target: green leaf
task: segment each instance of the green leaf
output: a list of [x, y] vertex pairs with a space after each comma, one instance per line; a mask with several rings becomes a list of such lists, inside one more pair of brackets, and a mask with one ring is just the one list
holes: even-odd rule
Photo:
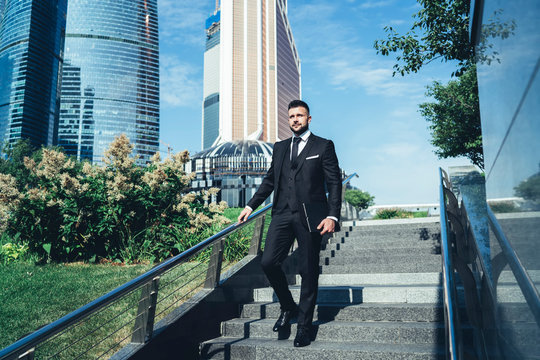
[[49, 243], [45, 244], [42, 245], [42, 246], [44, 250], [45, 250], [48, 255], [50, 255], [51, 249], [51, 244]]

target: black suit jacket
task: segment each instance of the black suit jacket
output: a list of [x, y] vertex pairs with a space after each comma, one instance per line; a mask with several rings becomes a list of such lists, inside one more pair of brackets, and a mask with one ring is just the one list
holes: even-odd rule
[[[339, 220], [340, 216], [342, 187], [340, 170], [333, 142], [315, 135], [311, 133], [304, 148], [297, 158], [298, 165], [294, 181], [296, 198], [301, 208], [301, 203], [328, 202], [328, 216], [333, 216]], [[260, 186], [248, 204], [254, 211], [274, 190], [274, 200], [278, 199], [279, 191], [279, 182], [283, 161], [289, 153], [292, 138], [278, 142], [274, 145], [271, 165]], [[325, 185], [329, 194], [326, 198]]]

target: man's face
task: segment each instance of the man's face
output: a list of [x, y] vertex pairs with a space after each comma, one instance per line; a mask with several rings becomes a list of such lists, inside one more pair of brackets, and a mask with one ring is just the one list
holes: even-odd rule
[[290, 128], [296, 135], [300, 135], [306, 131], [309, 127], [309, 123], [311, 122], [311, 117], [307, 111], [304, 107], [296, 107], [288, 110], [289, 120], [289, 124]]

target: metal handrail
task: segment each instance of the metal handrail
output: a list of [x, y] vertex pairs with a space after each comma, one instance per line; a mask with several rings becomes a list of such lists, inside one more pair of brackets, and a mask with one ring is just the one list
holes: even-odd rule
[[493, 232], [499, 243], [501, 250], [505, 257], [507, 262], [511, 269], [526, 300], [529, 307], [535, 318], [537, 324], [540, 326], [540, 297], [535, 285], [522, 264], [509, 241], [506, 237], [499, 223], [489, 205], [487, 204], [488, 219]]
[[[0, 360], [7, 359], [11, 357], [25, 352], [64, 330], [72, 325], [96, 312], [141, 286], [150, 282], [156, 277], [162, 274], [168, 270], [180, 264], [221, 239], [235, 231], [240, 229], [264, 215], [272, 208], [273, 202], [252, 213], [245, 222], [233, 224], [213, 235], [187, 250], [165, 261], [143, 274], [89, 303], [53, 322], [19, 340], [0, 351]], [[341, 182], [343, 186], [349, 182], [357, 174], [354, 173]]]
[[457, 346], [456, 333], [454, 321], [454, 311], [456, 311], [456, 300], [454, 297], [455, 284], [453, 274], [453, 267], [451, 263], [448, 233], [448, 220], [446, 210], [446, 203], [444, 191], [444, 183], [443, 170], [439, 167], [440, 175], [440, 212], [441, 234], [441, 249], [443, 273], [443, 281], [444, 303], [447, 325], [448, 354], [447, 358], [452, 359], [457, 359]]

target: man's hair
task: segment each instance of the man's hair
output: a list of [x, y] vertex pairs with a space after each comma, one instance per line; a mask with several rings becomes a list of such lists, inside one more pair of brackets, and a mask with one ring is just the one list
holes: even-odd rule
[[289, 103], [288, 108], [289, 111], [292, 108], [302, 107], [306, 109], [307, 110], [307, 114], [308, 116], [310, 112], [309, 107], [304, 101], [300, 100], [293, 100]]

